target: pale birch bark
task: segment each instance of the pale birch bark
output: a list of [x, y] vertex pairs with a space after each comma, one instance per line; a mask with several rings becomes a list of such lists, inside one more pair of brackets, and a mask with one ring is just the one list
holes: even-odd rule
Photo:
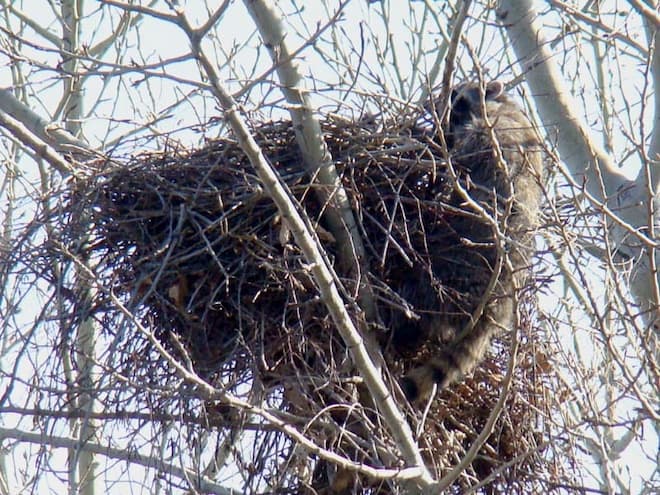
[[[270, 54], [281, 84], [281, 89], [287, 101], [296, 138], [303, 157], [304, 165], [310, 176], [322, 186], [318, 191], [319, 198], [322, 203], [339, 251], [339, 265], [356, 279], [358, 289], [357, 298], [364, 312], [367, 321], [373, 321], [376, 314], [374, 301], [367, 280], [368, 266], [362, 239], [346, 193], [332, 161], [332, 157], [324, 140], [319, 120], [313, 109], [301, 72], [307, 72], [299, 69], [300, 61], [296, 59], [288, 46], [280, 15], [275, 3], [264, 0], [245, 0], [244, 4], [256, 24], [265, 46]], [[375, 342], [371, 342], [369, 348], [375, 359], [378, 359], [378, 348]]]
[[[23, 126], [23, 128], [36, 136], [40, 142], [51, 147], [64, 155], [70, 153], [75, 155], [80, 153], [87, 156], [91, 154], [88, 144], [72, 135], [71, 133], [57, 125], [52, 124], [43, 118], [14, 96], [11, 90], [4, 88], [0, 88], [0, 111]], [[63, 164], [59, 169], [63, 173], [66, 168]]]
[[363, 377], [375, 404], [380, 410], [408, 465], [419, 471], [419, 477], [413, 481], [423, 487], [432, 487], [434, 482], [423, 461], [409, 425], [385, 383], [365, 344], [365, 341], [348, 312], [337, 287], [337, 277], [333, 269], [329, 265], [318, 240], [301, 214], [297, 209], [287, 188], [266, 158], [251, 134], [239, 112], [237, 104], [223, 86], [215, 68], [201, 48], [199, 36], [192, 36], [193, 31], [184, 15], [180, 14], [178, 20], [182, 28], [189, 34], [193, 53], [211, 82], [214, 94], [224, 110], [227, 119], [237, 139], [259, 176], [266, 190], [287, 223], [298, 245], [304, 253], [322, 297], [335, 324], [351, 353], [354, 362]]
[[[529, 87], [549, 140], [556, 143], [560, 158], [567, 169], [576, 188], [584, 187], [587, 197], [607, 220], [612, 252], [618, 252], [632, 259], [633, 267], [629, 280], [631, 292], [644, 315], [643, 320], [651, 329], [636, 328], [637, 335], [630, 337], [629, 344], [644, 340], [648, 334], [649, 348], [654, 356], [639, 356], [639, 363], [657, 363], [659, 354], [657, 333], [658, 311], [657, 230], [660, 218], [659, 186], [660, 100], [656, 93], [660, 87], [660, 57], [657, 49], [660, 36], [656, 23], [657, 15], [640, 2], [635, 3], [647, 20], [646, 38], [649, 51], [640, 43], [625, 41], [643, 57], [648, 56], [655, 91], [652, 107], [655, 113], [649, 149], [642, 152], [644, 162], [637, 177], [632, 180], [626, 178], [607, 150], [601, 148], [591, 130], [577, 114], [581, 103], [570, 94], [556, 63], [556, 55], [544, 39], [539, 17], [530, 0], [501, 0], [497, 12], [499, 22], [505, 29]], [[624, 349], [618, 349], [607, 336], [606, 355], [601, 367], [604, 401], [608, 406], [603, 413], [593, 411], [589, 399], [596, 391], [581, 390], [587, 400], [578, 398], [565, 410], [570, 423], [577, 424], [594, 415], [603, 418], [603, 424], [592, 424], [583, 440], [586, 450], [598, 466], [598, 475], [594, 476], [601, 490], [608, 493], [628, 492], [627, 481], [616, 464], [629, 446], [635, 433], [646, 418], [655, 418], [656, 433], [658, 417], [644, 380], [637, 380], [634, 365], [623, 357]], [[607, 421], [616, 422], [615, 398], [622, 388], [614, 373], [615, 369], [624, 375], [629, 388], [643, 406], [630, 430], [622, 435], [606, 425]], [[575, 282], [572, 269], [561, 262], [560, 266], [565, 280], [572, 284], [574, 294], [583, 305], [583, 309], [606, 336], [613, 335], [617, 322], [602, 318], [590, 290], [584, 290], [584, 281]], [[602, 32], [607, 32], [607, 27], [591, 22], [592, 17], [575, 12], [563, 2], [552, 3]], [[575, 340], [575, 348], [586, 360], [594, 351]], [[613, 254], [601, 251], [602, 262], [613, 268]], [[645, 374], [653, 382], [653, 364], [647, 364]], [[577, 378], [577, 388], [583, 388]], [[572, 252], [571, 241], [566, 242]], [[574, 367], [575, 377], [580, 372]]]
[[10, 439], [40, 445], [46, 444], [55, 448], [78, 449], [91, 452], [95, 456], [104, 456], [111, 459], [133, 463], [148, 468], [155, 468], [164, 473], [172, 474], [181, 480], [193, 480], [195, 485], [199, 490], [219, 495], [241, 495], [240, 491], [228, 488], [206, 477], [200, 477], [198, 473], [175, 464], [168, 463], [159, 458], [142, 455], [126, 449], [119, 449], [110, 447], [90, 441], [81, 446], [76, 438], [58, 436], [53, 434], [46, 435], [4, 428], [0, 428], [0, 439]]
[[[589, 129], [575, 111], [580, 105], [570, 94], [554, 61], [554, 55], [545, 41], [539, 23], [538, 15], [531, 0], [501, 0], [497, 12], [499, 22], [504, 27], [532, 93], [546, 132], [550, 140], [556, 142], [560, 157], [577, 183], [584, 183], [586, 190], [593, 200], [602, 207], [610, 219], [615, 248], [634, 260], [635, 265], [631, 282], [631, 290], [651, 323], [658, 318], [658, 306], [660, 302], [658, 291], [658, 274], [653, 275], [655, 266], [655, 251], [658, 243], [653, 230], [653, 224], [658, 222], [660, 211], [656, 208], [658, 184], [657, 165], [652, 153], [657, 152], [657, 138], [660, 128], [654, 130], [654, 139], [650, 151], [650, 168], [642, 168], [639, 176], [633, 181], [628, 180], [621, 172], [608, 153], [598, 145]], [[653, 71], [657, 73], [657, 50], [654, 56]]]
[[[74, 358], [77, 363], [74, 380], [69, 385], [75, 387], [70, 392], [71, 399], [70, 407], [84, 411], [83, 419], [74, 419], [70, 421], [71, 433], [78, 441], [77, 447], [69, 449], [69, 489], [71, 495], [94, 495], [101, 492], [97, 488], [99, 481], [98, 461], [93, 451], [80, 448], [87, 442], [98, 441], [98, 424], [91, 416], [96, 410], [95, 390], [98, 384], [98, 371], [96, 365], [96, 334], [98, 330], [92, 319], [87, 318], [78, 327], [74, 339]], [[62, 37], [61, 50], [62, 67], [64, 71], [62, 97], [55, 112], [56, 117], [60, 116], [67, 132], [79, 139], [83, 136], [83, 125], [84, 107], [82, 78], [78, 56], [81, 50], [81, 18], [84, 0], [63, 0], [61, 6]], [[91, 301], [94, 296], [84, 277], [78, 272], [77, 283]], [[65, 361], [70, 360], [69, 356], [62, 356]]]
[[[75, 176], [82, 160], [95, 156], [81, 131], [86, 131], [84, 121], [91, 114], [82, 104], [96, 105], [81, 93], [85, 79], [76, 77], [78, 73], [101, 74], [108, 80], [138, 74], [138, 78], [122, 87], [131, 98], [139, 93], [140, 86], [154, 79], [175, 85], [189, 84], [193, 92], [204, 93], [213, 106], [216, 100], [223, 104], [229, 119], [287, 221], [291, 224], [296, 240], [304, 249], [328, 307], [344, 339], [353, 351], [356, 365], [381, 408], [388, 427], [383, 429], [397, 444], [408, 467], [401, 470], [360, 465], [311, 441], [303, 432], [281, 419], [278, 413], [235, 401], [231, 405], [250, 412], [286, 434], [308, 452], [355, 472], [378, 479], [417, 483], [431, 493], [439, 487], [425, 468], [415, 440], [383, 381], [361, 328], [349, 317], [337, 288], [337, 279], [309, 225], [305, 223], [278, 178], [245, 130], [245, 123], [228, 94], [223, 81], [240, 80], [244, 72], [232, 68], [222, 72], [218, 67], [224, 58], [237, 57], [240, 49], [228, 48], [221, 32], [210, 34], [215, 25], [219, 23], [225, 10], [241, 5], [234, 2], [220, 2], [219, 6], [210, 6], [200, 27], [194, 28], [182, 20], [188, 7], [179, 2], [151, 2], [138, 4], [113, 0], [102, 2], [102, 9], [121, 12], [110, 34], [89, 47], [76, 30], [76, 9], [84, 3], [70, 0], [62, 3], [61, 18], [66, 25], [62, 35], [36, 21], [12, 2], [1, 2], [5, 16], [18, 20], [31, 29], [17, 35], [17, 47], [26, 35], [35, 36], [45, 52], [62, 53], [63, 65], [43, 68], [61, 76], [64, 98], [56, 105], [29, 106], [21, 102], [30, 100], [22, 93], [31, 83], [17, 78], [12, 88], [0, 89], [0, 122], [10, 142], [38, 160], [44, 170], [49, 166], [64, 177]], [[638, 177], [630, 181], [621, 173], [608, 148], [602, 149], [588, 127], [576, 114], [577, 102], [562, 83], [569, 76], [561, 74], [547, 44], [543, 42], [543, 31], [531, 7], [532, 1], [502, 0], [498, 11], [500, 23], [506, 31], [521, 67], [551, 143], [557, 142], [560, 155], [577, 189], [583, 185], [588, 198], [607, 219], [615, 250], [635, 260], [631, 289], [642, 307], [653, 309], [658, 300], [657, 279], [648, 275], [655, 273], [656, 229], [660, 229], [656, 196], [660, 147], [660, 98], [649, 99], [655, 112], [651, 141], [645, 153], [645, 166]], [[638, 435], [648, 418], [657, 421], [657, 408], [635, 376], [636, 368], [626, 363], [626, 356], [610, 342], [601, 343], [611, 362], [601, 370], [607, 411], [602, 412], [589, 387], [594, 377], [590, 370], [575, 364], [567, 381], [577, 385], [569, 405], [557, 415], [565, 415], [566, 424], [584, 426], [587, 418], [593, 418], [593, 436], [567, 428], [561, 432], [586, 451], [598, 464], [598, 488], [605, 491], [625, 491], [625, 478], [616, 473], [617, 457], [623, 455], [631, 443], [640, 443]], [[269, 50], [273, 64], [266, 74], [276, 71], [293, 122], [308, 170], [318, 172], [318, 180], [327, 186], [328, 210], [335, 213], [333, 233], [345, 249], [346, 260], [355, 267], [357, 278], [365, 276], [361, 239], [355, 229], [355, 220], [331, 163], [305, 83], [319, 83], [311, 78], [305, 82], [299, 54], [304, 49], [292, 50], [282, 24], [279, 8], [286, 3], [246, 0], [245, 4], [258, 27], [261, 38]], [[202, 490], [215, 493], [233, 493], [230, 489], [199, 473], [162, 460], [167, 451], [167, 437], [164, 433], [152, 456], [137, 455], [129, 450], [105, 446], [113, 440], [111, 436], [97, 436], [94, 420], [103, 421], [102, 411], [96, 411], [92, 392], [78, 397], [71, 404], [71, 411], [42, 412], [34, 415], [37, 429], [41, 418], [67, 418], [78, 436], [70, 438], [6, 429], [0, 431], [1, 439], [68, 449], [78, 464], [71, 478], [81, 478], [77, 487], [71, 483], [71, 490], [92, 493], [92, 483], [85, 483], [85, 473], [101, 473], [94, 467], [94, 455], [103, 455], [168, 473]], [[159, 60], [150, 64], [139, 58], [112, 58], [112, 48], [129, 51], [130, 42], [122, 39], [123, 34], [138, 26], [141, 19], [181, 26], [190, 38], [194, 49], [178, 54], [177, 63], [197, 57], [202, 69], [187, 75], [169, 73], [167, 63]], [[660, 86], [660, 57], [658, 53], [657, 2], [636, 0], [628, 3], [647, 21], [646, 39], [635, 38], [582, 11], [570, 10], [569, 3], [552, 0], [549, 4], [558, 9], [563, 9], [594, 30], [620, 43], [643, 59], [648, 56], [649, 69], [656, 89]], [[381, 77], [384, 64], [402, 62], [394, 55], [376, 57], [377, 63], [366, 71], [364, 67], [349, 67], [341, 80], [346, 85], [357, 83], [351, 79], [361, 77], [356, 91], [364, 91], [366, 79], [380, 92], [376, 97], [407, 98], [415, 91], [423, 56], [421, 50], [410, 75], [404, 65], [392, 68], [391, 79]], [[603, 311], [580, 275], [574, 273], [575, 262], [585, 251], [567, 249], [568, 253], [558, 253], [557, 263], [567, 284], [572, 290], [575, 307], [567, 307], [569, 326], [579, 327], [580, 319], [571, 310], [605, 326], [597, 337], [607, 336], [608, 325], [615, 325], [602, 317]], [[95, 376], [94, 328], [82, 325], [73, 346], [76, 350], [63, 365], [67, 387], [90, 390], [113, 373], [105, 369], [100, 379]], [[618, 437], [606, 423], [618, 421], [610, 406], [622, 392], [636, 398], [637, 416], [631, 420], [632, 427]], [[448, 44], [445, 2], [425, 2], [429, 19], [434, 18], [445, 46], [431, 57], [429, 80], [434, 80]], [[370, 35], [336, 49], [347, 57], [337, 56], [339, 73], [351, 60], [350, 53], [358, 53], [366, 61], [371, 36], [379, 37], [378, 26], [374, 25], [363, 31]], [[473, 2], [466, 18], [466, 35], [453, 31], [454, 47], [470, 41], [469, 32], [488, 23], [476, 17], [487, 10], [483, 2]], [[183, 367], [178, 373], [188, 382], [200, 387], [206, 396], [222, 400], [222, 391], [211, 388], [199, 377], [188, 375]], [[0, 492], [11, 490], [5, 466], [10, 458], [3, 449], [0, 459]], [[2, 249], [13, 240], [12, 209], [7, 209]], [[441, 483], [445, 486], [455, 479], [475, 453], [476, 445], [469, 455]], [[33, 390], [35, 394], [50, 395], [49, 383], [36, 383]], [[626, 379], [624, 384], [614, 382], [613, 366], [618, 366]], [[457, 73], [470, 73], [469, 63], [458, 57]], [[16, 60], [43, 63], [17, 52]], [[564, 230], [562, 241], [571, 248], [571, 233]], [[385, 16], [397, 11], [383, 7], [384, 25], [390, 27]], [[455, 13], [468, 3], [447, 4]], [[576, 344], [578, 358], [584, 358], [585, 346]], [[322, 51], [322, 44], [315, 45], [316, 39], [313, 34], [308, 45]], [[336, 24], [342, 29], [351, 19], [343, 17]], [[231, 456], [219, 451], [217, 459], [224, 462]], [[260, 81], [246, 81], [244, 88], [253, 88]], [[17, 175], [22, 171], [14, 165], [7, 173]], [[171, 109], [180, 109], [179, 103], [187, 101], [187, 93]], [[353, 8], [357, 2], [346, 2], [341, 9]], [[385, 43], [399, 43], [399, 38], [386, 38]], [[424, 32], [414, 32], [421, 45]], [[305, 58], [311, 60], [313, 50], [304, 51]], [[420, 20], [420, 26], [431, 26], [433, 22]], [[611, 257], [605, 252], [602, 260], [609, 264]], [[147, 40], [144, 30], [135, 39]], [[500, 61], [495, 64], [499, 70], [507, 63]], [[366, 2], [368, 9], [382, 6]], [[336, 59], [330, 56], [323, 60], [329, 64]], [[339, 46], [342, 37], [331, 38]], [[653, 375], [653, 370], [646, 370], [644, 377]], [[91, 438], [90, 443], [80, 444], [85, 438]], [[608, 109], [604, 107], [601, 112], [606, 117]], [[50, 118], [63, 122], [54, 125]], [[597, 75], [602, 85], [603, 73]], [[172, 425], [174, 419], [162, 420]], [[109, 434], [101, 428], [99, 435]], [[359, 300], [366, 310], [365, 299]], [[138, 102], [132, 110], [140, 110]], [[115, 139], [121, 140], [130, 131]], [[12, 408], [1, 406], [5, 412]], [[16, 330], [12, 335], [23, 335]], [[388, 84], [394, 87], [390, 94]]]

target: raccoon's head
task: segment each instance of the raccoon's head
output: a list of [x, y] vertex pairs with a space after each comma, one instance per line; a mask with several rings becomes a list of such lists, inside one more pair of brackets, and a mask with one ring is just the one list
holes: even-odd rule
[[494, 113], [500, 104], [510, 101], [504, 92], [504, 87], [502, 83], [498, 81], [491, 81], [483, 87], [484, 103], [481, 99], [481, 94], [482, 90], [479, 83], [469, 82], [459, 84], [452, 91], [450, 101], [450, 113], [448, 134], [453, 142], [460, 140], [462, 136], [471, 129], [474, 121], [483, 119], [484, 115], [484, 110], [488, 113]]

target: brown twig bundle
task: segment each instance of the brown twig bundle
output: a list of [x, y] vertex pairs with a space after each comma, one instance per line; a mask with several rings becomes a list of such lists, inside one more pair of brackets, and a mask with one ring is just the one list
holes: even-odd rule
[[[359, 385], [345, 347], [326, 312], [301, 253], [239, 146], [230, 138], [217, 140], [198, 150], [169, 149], [133, 157], [127, 164], [107, 164], [75, 190], [70, 200], [68, 232], [73, 240], [83, 231], [89, 239], [75, 254], [95, 260], [97, 276], [111, 292], [119, 296], [142, 324], [151, 330], [170, 352], [210, 382], [242, 396], [258, 381], [262, 400], [294, 414], [309, 436], [325, 446], [374, 466], [387, 462], [376, 452], [393, 448], [382, 437], [373, 444], [365, 436], [381, 437], [373, 428], [379, 423], [365, 404], [357, 408]], [[394, 312], [414, 313], [414, 307], [396, 292], [412, 269], [456, 240], [440, 227], [448, 216], [462, 213], [445, 208], [439, 198], [452, 186], [447, 175], [445, 153], [415, 124], [384, 125], [371, 118], [352, 121], [337, 118], [324, 121], [324, 135], [358, 220], [369, 259], [369, 281], [382, 315]], [[481, 479], [493, 490], [510, 493], [525, 486], [521, 479], [537, 476], [543, 462], [539, 416], [547, 386], [542, 365], [543, 347], [534, 341], [533, 311], [523, 311], [519, 365], [513, 388], [497, 429], [465, 476], [456, 483], [456, 491]], [[498, 397], [500, 381], [507, 363], [508, 347], [503, 336], [475, 375], [441, 394], [420, 428], [418, 415], [410, 419], [420, 429], [420, 443], [430, 464], [440, 476], [458, 461], [479, 432]], [[323, 210], [314, 192], [314, 179], [304, 172], [291, 124], [284, 122], [262, 124], [253, 131], [264, 152], [290, 190], [300, 210], [304, 212], [332, 262], [335, 239], [323, 223]], [[125, 373], [147, 374], [153, 381], [168, 374], [167, 363], [136, 347], [130, 328], [108, 298], [101, 294], [92, 309], [109, 332], [124, 343]], [[396, 380], [418, 360], [433, 354], [432, 342], [404, 353], [390, 345], [386, 318], [368, 323]], [[287, 465], [297, 462], [294, 447], [271, 438], [283, 433], [266, 429], [262, 433], [273, 450], [282, 449]], [[311, 478], [291, 480], [275, 469], [269, 476], [280, 476], [282, 485], [323, 486], [324, 473], [317, 470]], [[226, 413], [216, 415], [216, 426], [226, 426]], [[183, 401], [177, 406], [194, 414], [196, 408]], [[531, 285], [521, 294], [530, 302]], [[362, 428], [347, 428], [352, 421], [362, 424]], [[127, 358], [143, 351], [142, 358]]]

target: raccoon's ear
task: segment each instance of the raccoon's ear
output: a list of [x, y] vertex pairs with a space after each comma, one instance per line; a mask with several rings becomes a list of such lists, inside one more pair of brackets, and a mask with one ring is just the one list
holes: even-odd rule
[[492, 81], [487, 83], [485, 89], [485, 100], [493, 100], [500, 96], [504, 91], [504, 85], [499, 81]]
[[450, 100], [449, 100], [451, 104], [457, 99], [459, 95], [459, 91], [455, 88], [454, 87], [451, 91], [450, 96]]

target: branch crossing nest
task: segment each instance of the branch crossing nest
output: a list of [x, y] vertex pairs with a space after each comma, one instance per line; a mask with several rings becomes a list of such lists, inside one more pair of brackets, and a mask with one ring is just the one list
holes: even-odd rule
[[[236, 393], [257, 378], [266, 388], [283, 390], [282, 409], [317, 411], [328, 405], [355, 402], [354, 391], [345, 386], [351, 371], [350, 358], [325, 309], [301, 253], [237, 143], [229, 138], [216, 140], [199, 150], [170, 149], [141, 155], [120, 166], [108, 164], [76, 189], [70, 201], [72, 239], [82, 231], [90, 235], [84, 256], [97, 261], [97, 274], [177, 358], [190, 363], [201, 376]], [[354, 122], [330, 118], [323, 123], [324, 136], [361, 228], [371, 267], [370, 280], [382, 314], [414, 312], [414, 301], [406, 301], [397, 291], [416, 266], [423, 266], [431, 253], [440, 252], [455, 240], [442, 229], [443, 219], [457, 212], [445, 210], [437, 199], [449, 186], [443, 154], [415, 124], [384, 130], [371, 118]], [[471, 378], [444, 395], [434, 406], [434, 420], [427, 425], [425, 446], [433, 453], [438, 471], [452, 465], [457, 439], [449, 440], [447, 422], [464, 426], [459, 436], [469, 445], [470, 431], [478, 432], [498, 394], [498, 381], [506, 364], [506, 350], [497, 344], [492, 355]], [[335, 251], [334, 239], [326, 227], [313, 185], [304, 170], [290, 122], [272, 122], [255, 127], [254, 133], [267, 158], [274, 165], [309, 218], [331, 259]], [[519, 383], [497, 437], [488, 442], [489, 455], [501, 454], [502, 463], [531, 448], [535, 440], [533, 415], [519, 397], [535, 400], [537, 383], [524, 377]], [[400, 376], [410, 367], [410, 357], [433, 353], [433, 346], [421, 345], [405, 354], [389, 345], [385, 322], [372, 322], [390, 369]], [[102, 297], [95, 308], [110, 333], [120, 318], [109, 300]], [[535, 351], [527, 338], [522, 349], [521, 377], [533, 376], [536, 366], [525, 355]], [[489, 474], [497, 462], [481, 461], [490, 467], [478, 477]], [[295, 401], [287, 391], [297, 390]], [[531, 330], [529, 318], [523, 324]]]

